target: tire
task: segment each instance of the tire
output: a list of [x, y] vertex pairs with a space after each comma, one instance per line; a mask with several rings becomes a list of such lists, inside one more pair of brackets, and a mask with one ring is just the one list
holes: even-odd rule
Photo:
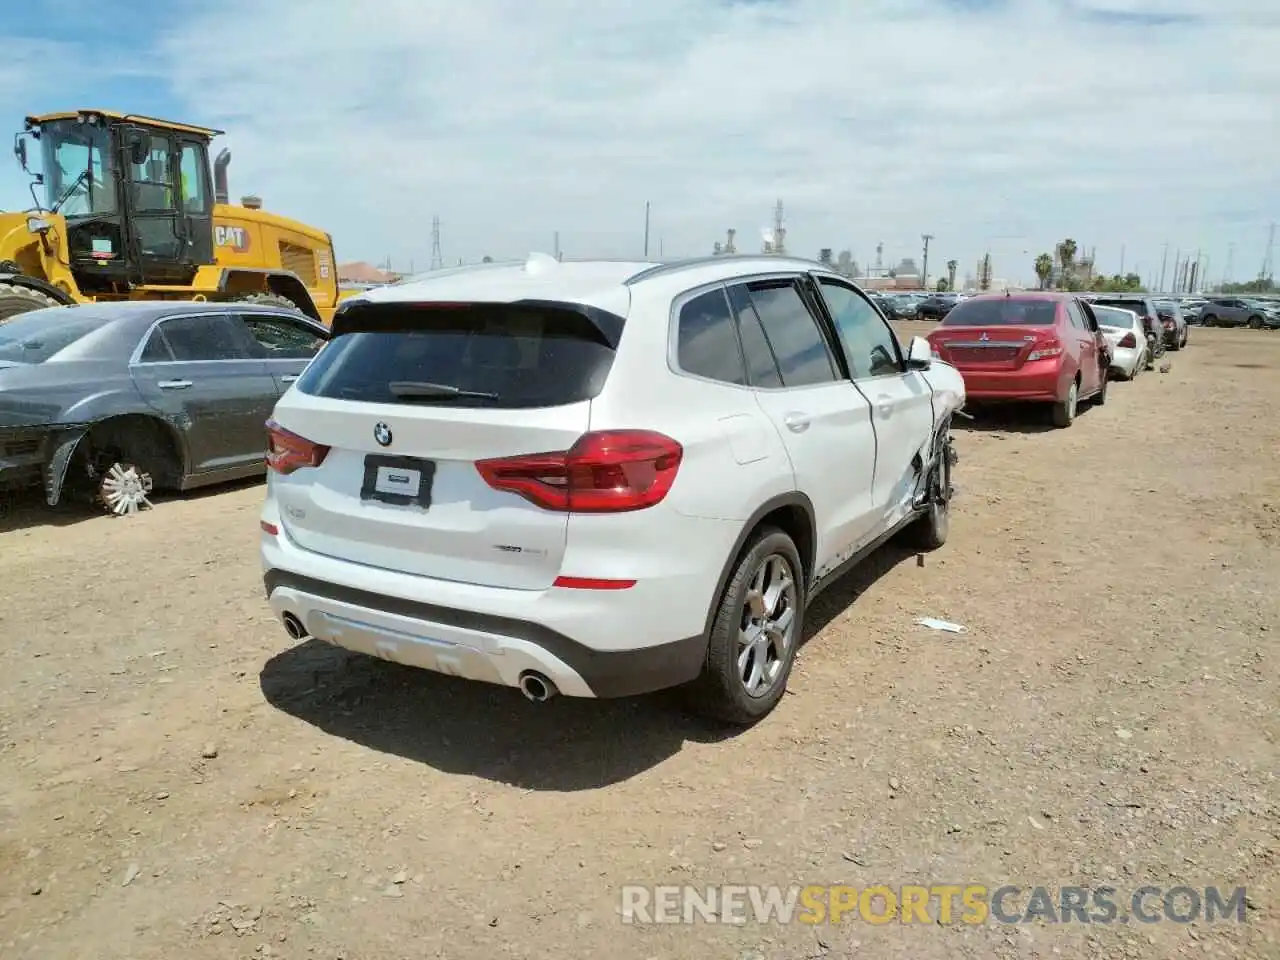
[[1171, 352], [1176, 352], [1180, 350], [1182, 346], [1182, 341], [1177, 335], [1175, 330], [1174, 342], [1170, 344], [1166, 344], [1166, 349]]
[[1209, 314], [1211, 315], [1206, 315], [1201, 318], [1201, 325], [1205, 327], [1214, 327], [1217, 323], [1217, 319], [1215, 315]]
[[[777, 528], [769, 527], [759, 529], [741, 555], [719, 601], [708, 639], [707, 655], [701, 675], [685, 689], [690, 708], [704, 717], [739, 726], [750, 726], [770, 713], [782, 698], [804, 630], [805, 584], [799, 553], [791, 537]], [[785, 616], [785, 626], [767, 633], [758, 626]], [[762, 685], [749, 690], [758, 663], [763, 668]], [[773, 584], [780, 590], [772, 607], [765, 601]], [[764, 583], [764, 594], [757, 603], [754, 588]], [[744, 646], [743, 638], [750, 636], [756, 639]]]
[[128, 416], [98, 424], [85, 438], [76, 452], [72, 469], [79, 475], [69, 484], [84, 493], [94, 505], [109, 515], [128, 516], [152, 506], [150, 496], [158, 487], [175, 486], [180, 482], [181, 468], [174, 451], [160, 424], [145, 417]]
[[1189, 324], [1184, 327], [1183, 335], [1181, 342], [1181, 347], [1185, 349], [1189, 342]]
[[65, 305], [54, 298], [42, 292], [0, 280], [0, 326], [16, 315], [34, 310]]
[[1078, 407], [1079, 383], [1078, 378], [1072, 381], [1066, 397], [1061, 401], [1053, 404], [1052, 411], [1052, 421], [1054, 426], [1061, 429], [1070, 427], [1075, 420]]
[[1109, 388], [1109, 376], [1103, 375], [1101, 386], [1091, 399], [1091, 403], [1096, 406], [1101, 406], [1105, 405]]
[[306, 315], [295, 302], [280, 294], [258, 292], [243, 295], [236, 298], [236, 302], [252, 303], [257, 305], [278, 307], [291, 310]]
[[1257, 330], [1263, 328], [1264, 324], [1262, 318], [1258, 316], [1249, 317], [1248, 324], [1249, 328]]

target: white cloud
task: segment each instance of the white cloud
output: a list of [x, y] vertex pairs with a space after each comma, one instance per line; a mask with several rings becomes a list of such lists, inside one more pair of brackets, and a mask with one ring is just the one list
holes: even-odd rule
[[[990, 247], [998, 274], [1029, 277], [1032, 256], [1068, 234], [1115, 270], [1124, 243], [1127, 267], [1158, 273], [1162, 244], [1209, 252], [1211, 276], [1219, 276], [1234, 242], [1236, 279], [1257, 273], [1269, 220], [1280, 218], [1277, 177], [1280, 6], [1273, 0], [869, 0], [856, 4], [802, 0], [609, 2], [457, 0], [224, 0], [202, 16], [188, 17], [163, 42], [164, 70], [189, 118], [228, 129], [233, 192], [263, 194], [269, 207], [331, 230], [341, 259], [390, 257], [401, 267], [429, 261], [431, 217], [440, 215], [445, 261], [548, 250], [556, 230], [568, 255], [635, 255], [641, 251], [645, 200], [653, 201], [653, 235], [668, 255], [703, 253], [732, 225], [750, 245], [780, 196], [786, 202], [790, 246], [805, 255], [849, 246], [864, 263], [883, 239], [888, 259], [918, 254], [920, 232], [933, 232], [932, 264], [956, 257], [964, 269]], [[1135, 22], [1162, 14], [1168, 25]]]

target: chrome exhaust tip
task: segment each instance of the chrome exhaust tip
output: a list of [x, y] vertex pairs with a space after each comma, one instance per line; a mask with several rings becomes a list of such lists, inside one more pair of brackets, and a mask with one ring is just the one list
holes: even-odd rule
[[297, 640], [305, 639], [308, 635], [306, 628], [297, 616], [291, 613], [287, 612], [283, 614], [282, 619], [287, 633], [292, 639]]
[[520, 675], [518, 683], [521, 691], [528, 700], [535, 702], [544, 702], [557, 695], [558, 691], [553, 682], [545, 676], [535, 671], [526, 671]]

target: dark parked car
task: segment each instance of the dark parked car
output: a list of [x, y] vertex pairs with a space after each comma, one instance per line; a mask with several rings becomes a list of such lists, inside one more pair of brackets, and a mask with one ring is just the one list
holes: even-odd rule
[[957, 293], [938, 293], [930, 296], [918, 304], [917, 313], [917, 318], [921, 320], [941, 320], [960, 302], [961, 298]]
[[1155, 360], [1165, 356], [1167, 342], [1164, 333], [1164, 327], [1155, 304], [1151, 298], [1138, 296], [1118, 296], [1103, 295], [1094, 298], [1091, 302], [1101, 306], [1110, 306], [1135, 312], [1142, 321], [1144, 329], [1155, 338], [1151, 359]]
[[153, 488], [183, 490], [265, 472], [265, 424], [278, 400], [327, 340], [328, 329], [291, 311], [245, 304], [126, 302], [49, 308], [21, 314], [0, 325], [0, 487], [43, 486], [48, 504], [56, 505], [66, 492], [83, 493], [116, 515], [137, 511]]
[[891, 320], [913, 320], [917, 318], [918, 304], [915, 299], [905, 295], [879, 294], [876, 299], [886, 317]]
[[1256, 329], [1280, 327], [1280, 306], [1273, 302], [1248, 298], [1225, 297], [1210, 299], [1201, 310], [1201, 321], [1204, 326], [1246, 326]]
[[1168, 348], [1176, 351], [1186, 346], [1189, 334], [1189, 325], [1179, 302], [1168, 300], [1156, 300], [1154, 304], [1164, 332], [1165, 343]]

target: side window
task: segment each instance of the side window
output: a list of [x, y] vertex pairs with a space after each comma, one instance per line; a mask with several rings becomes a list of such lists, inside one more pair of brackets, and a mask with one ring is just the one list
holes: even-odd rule
[[175, 208], [170, 165], [170, 144], [167, 138], [152, 135], [147, 137], [148, 149], [147, 159], [141, 163], [131, 165], [131, 176], [135, 207], [139, 212], [171, 210]]
[[709, 379], [732, 384], [745, 385], [747, 380], [733, 317], [725, 293], [721, 287], [693, 298], [682, 306], [678, 317], [677, 350], [678, 365], [685, 372]]
[[744, 284], [736, 284], [728, 287], [728, 295], [738, 322], [739, 332], [749, 383], [754, 387], [780, 389], [783, 383], [776, 360]]
[[325, 343], [324, 339], [302, 323], [283, 317], [258, 314], [239, 314], [240, 318], [261, 348], [266, 359], [311, 359]]
[[210, 313], [175, 318], [164, 322], [160, 327], [176, 361], [185, 362], [243, 359], [249, 359], [248, 345], [244, 341], [236, 324], [229, 315]]
[[180, 168], [179, 172], [183, 210], [189, 213], [207, 214], [210, 210], [206, 188], [204, 169], [204, 153], [196, 144], [184, 143], [181, 150]]
[[836, 282], [822, 279], [820, 283], [821, 293], [837, 329], [849, 363], [850, 373], [855, 379], [902, 373], [903, 368], [896, 336], [870, 304], [854, 290]]
[[748, 286], [749, 295], [769, 344], [777, 360], [779, 372], [784, 386], [795, 387], [834, 382], [837, 378], [836, 368], [827, 341], [794, 281], [754, 283]]
[[1070, 324], [1078, 329], [1085, 330], [1089, 329], [1079, 306], [1074, 300], [1068, 300], [1066, 304], [1066, 311]]
[[157, 327], [151, 334], [143, 350], [139, 356], [139, 363], [154, 363], [169, 362], [173, 361], [173, 355], [164, 337], [161, 329]]

